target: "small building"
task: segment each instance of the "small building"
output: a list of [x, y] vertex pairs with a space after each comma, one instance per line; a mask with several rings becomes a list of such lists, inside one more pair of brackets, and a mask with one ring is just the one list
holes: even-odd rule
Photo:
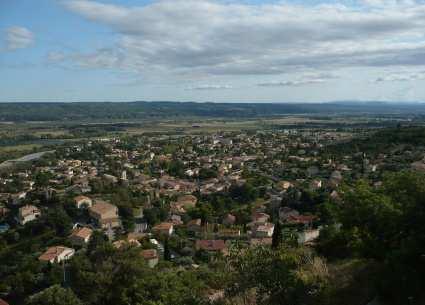
[[195, 245], [196, 250], [203, 250], [209, 252], [219, 252], [225, 254], [227, 253], [227, 247], [224, 240], [197, 240], [195, 244]]
[[270, 223], [263, 223], [265, 224], [261, 224], [255, 227], [254, 226], [253, 234], [257, 237], [263, 238], [264, 237], [270, 237], [273, 235], [274, 229], [274, 224]]
[[318, 238], [320, 234], [320, 230], [318, 229], [313, 229], [309, 230], [306, 230], [298, 233], [298, 243], [301, 244], [305, 244], [313, 242], [314, 240]]
[[194, 233], [202, 231], [201, 230], [201, 226], [202, 222], [200, 218], [196, 219], [194, 219], [189, 221], [186, 226], [188, 231], [190, 232], [194, 232]]
[[82, 208], [88, 208], [92, 206], [92, 201], [89, 197], [80, 195], [74, 198], [74, 202], [75, 202], [77, 208], [81, 209]]
[[196, 206], [197, 202], [198, 201], [196, 196], [192, 195], [183, 195], [179, 197], [178, 196], [177, 202], [182, 205], [183, 205], [185, 209], [188, 209], [193, 208]]
[[93, 232], [90, 228], [84, 227], [80, 228], [78, 228], [74, 230], [70, 236], [71, 243], [76, 245], [80, 245], [81, 246], [88, 243], [93, 233]]
[[271, 246], [272, 244], [272, 237], [267, 237], [265, 238], [251, 238], [249, 242], [251, 246], [255, 247], [256, 246]]
[[174, 230], [174, 224], [170, 222], [163, 222], [153, 227], [153, 231], [157, 234], [165, 235], [166, 236], [170, 236], [173, 234]]
[[156, 249], [149, 249], [145, 250], [142, 250], [141, 253], [142, 257], [146, 260], [148, 265], [150, 268], [154, 268], [158, 263], [159, 259], [158, 253]]
[[114, 205], [110, 204], [106, 202], [98, 202], [89, 208], [89, 213], [92, 218], [100, 228], [104, 229], [120, 227], [121, 224], [118, 213], [118, 208]]
[[236, 228], [219, 228], [217, 233], [218, 233], [219, 236], [223, 238], [237, 238], [241, 236], [241, 232], [240, 229]]
[[61, 262], [69, 259], [74, 255], [75, 251], [74, 249], [63, 246], [55, 246], [47, 249], [38, 259], [41, 261], [53, 263], [59, 263]]
[[316, 216], [312, 215], [290, 215], [286, 220], [287, 223], [294, 224], [299, 224], [307, 226], [311, 226], [313, 222], [316, 218]]
[[277, 189], [279, 190], [286, 191], [290, 188], [294, 186], [293, 185], [291, 182], [287, 181], [286, 181], [282, 180], [284, 181], [279, 181], [276, 185]]
[[9, 303], [0, 298], [0, 305], [9, 305]]
[[270, 219], [270, 215], [261, 212], [257, 212], [253, 214], [252, 218], [253, 222], [258, 223], [265, 223]]
[[123, 249], [131, 247], [139, 247], [141, 246], [140, 242], [136, 239], [132, 238], [129, 238], [125, 240], [120, 240], [113, 242], [113, 246], [117, 249]]
[[222, 224], [228, 226], [229, 226], [233, 225], [236, 221], [236, 217], [233, 215], [229, 213], [225, 215], [222, 220]]
[[41, 211], [35, 206], [31, 205], [27, 205], [20, 208], [18, 214], [18, 222], [22, 225], [24, 225], [29, 222], [35, 220], [41, 216]]
[[0, 224], [0, 234], [3, 233], [7, 232], [10, 228], [9, 224], [5, 223], [4, 224]]
[[312, 180], [309, 184], [309, 188], [312, 190], [317, 190], [321, 188], [322, 188], [322, 181], [320, 180], [314, 179], [316, 180]]

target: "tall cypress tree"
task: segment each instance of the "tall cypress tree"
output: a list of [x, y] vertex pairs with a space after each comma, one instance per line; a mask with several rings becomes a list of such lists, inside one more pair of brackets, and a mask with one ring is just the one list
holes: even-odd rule
[[275, 225], [272, 237], [272, 248], [274, 249], [278, 248], [282, 240], [282, 230], [280, 222], [281, 221], [277, 221]]

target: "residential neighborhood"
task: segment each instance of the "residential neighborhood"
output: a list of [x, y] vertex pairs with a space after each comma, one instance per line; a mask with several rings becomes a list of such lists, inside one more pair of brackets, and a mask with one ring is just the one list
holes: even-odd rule
[[[224, 261], [233, 261], [234, 251], [256, 251], [261, 248], [270, 249], [283, 245], [316, 251], [324, 242], [320, 240], [330, 229], [328, 204], [340, 204], [345, 191], [344, 187], [357, 179], [368, 179], [375, 189], [383, 183], [381, 174], [396, 162], [400, 166], [422, 172], [423, 153], [402, 145], [397, 152], [373, 151], [346, 153], [340, 148], [353, 139], [353, 134], [331, 130], [284, 130], [207, 133], [184, 135], [168, 135], [117, 137], [82, 141], [57, 147], [56, 151], [28, 164], [25, 168], [4, 172], [0, 175], [0, 235], [3, 245], [10, 247], [25, 247], [25, 259], [39, 262], [61, 274], [66, 284], [72, 282], [78, 274], [74, 264], [102, 250], [119, 255], [134, 253], [149, 270], [163, 270], [174, 266], [191, 272]], [[397, 155], [407, 156], [403, 162], [396, 161]], [[341, 228], [337, 222], [332, 228]]]

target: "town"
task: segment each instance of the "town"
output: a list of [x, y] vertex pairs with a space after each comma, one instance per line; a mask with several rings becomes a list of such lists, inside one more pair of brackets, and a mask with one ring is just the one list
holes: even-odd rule
[[[19, 300], [47, 281], [73, 287], [76, 277], [73, 262], [75, 256], [89, 256], [95, 246], [106, 243], [116, 252], [134, 251], [152, 271], [174, 268], [198, 270], [227, 260], [236, 249], [275, 248], [281, 243], [314, 250], [322, 229], [327, 226], [325, 207], [328, 202], [341, 203], [341, 187], [360, 179], [368, 179], [375, 188], [382, 185], [383, 173], [396, 164], [402, 168], [424, 171], [425, 165], [421, 151], [412, 146], [400, 145], [391, 151], [368, 149], [346, 152], [355, 141], [361, 141], [365, 134], [373, 134], [377, 131], [359, 132], [316, 129], [278, 129], [270, 130], [146, 136], [142, 135], [99, 138], [59, 145], [55, 149], [38, 155], [29, 161], [10, 164], [3, 170], [0, 180], [0, 243], [3, 255], [12, 255], [13, 261], [1, 268], [2, 280], [0, 291], [12, 300]], [[202, 294], [209, 303], [224, 298], [224, 290], [218, 284], [216, 289], [205, 289]], [[31, 266], [25, 272], [32, 274], [27, 285], [20, 287], [16, 279], [25, 262]], [[36, 279], [36, 274], [51, 279]]]

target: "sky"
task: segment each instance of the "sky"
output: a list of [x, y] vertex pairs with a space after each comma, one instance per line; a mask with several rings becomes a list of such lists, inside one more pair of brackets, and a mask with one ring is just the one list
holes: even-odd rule
[[54, 0], [0, 0], [0, 102], [49, 102], [162, 100], [173, 101], [250, 102], [305, 102], [348, 101], [425, 101], [425, 2], [410, 0], [370, 0], [324, 1], [292, 0], [280, 1], [264, 0]]

